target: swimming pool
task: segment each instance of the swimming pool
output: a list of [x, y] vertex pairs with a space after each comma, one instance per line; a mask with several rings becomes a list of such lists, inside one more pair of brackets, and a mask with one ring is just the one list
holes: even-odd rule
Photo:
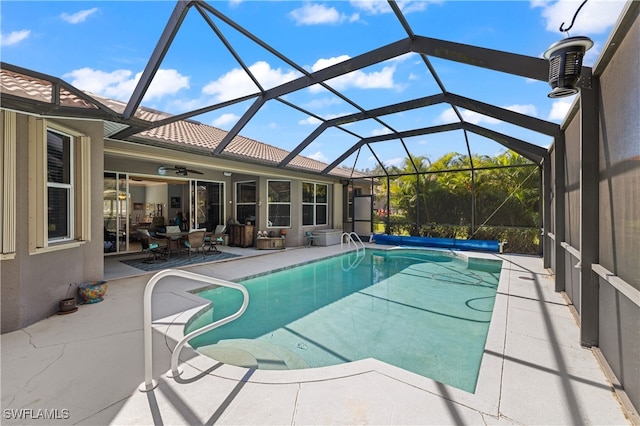
[[[225, 363], [260, 369], [294, 369], [327, 366], [368, 358], [376, 359], [470, 392], [474, 392], [495, 299], [501, 266], [501, 261], [486, 260], [471, 262], [445, 251], [403, 249], [397, 250], [367, 250], [363, 257], [354, 252], [241, 281], [250, 293], [249, 308], [242, 317], [231, 323], [191, 340], [190, 344], [200, 352]], [[235, 312], [241, 304], [240, 292], [222, 288], [214, 288], [197, 293], [212, 302], [213, 308], [200, 315], [186, 328], [188, 332]]]

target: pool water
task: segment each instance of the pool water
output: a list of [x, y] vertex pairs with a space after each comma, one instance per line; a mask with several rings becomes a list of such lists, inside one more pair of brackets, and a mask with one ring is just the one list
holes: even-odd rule
[[[399, 250], [367, 250], [364, 256], [351, 253], [264, 275], [243, 281], [250, 295], [249, 309], [239, 319], [191, 340], [190, 344], [201, 352], [225, 363], [260, 369], [296, 369], [333, 365], [368, 358], [376, 359], [470, 392], [474, 392], [494, 304], [502, 262], [490, 260], [470, 263], [447, 252], [403, 249]], [[200, 296], [212, 301], [213, 307], [188, 326], [187, 333], [239, 310], [242, 297], [240, 292], [225, 288], [216, 288], [200, 292]]]

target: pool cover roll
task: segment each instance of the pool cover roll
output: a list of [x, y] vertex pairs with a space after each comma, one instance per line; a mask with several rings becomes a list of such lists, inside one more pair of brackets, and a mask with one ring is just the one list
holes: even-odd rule
[[391, 245], [417, 246], [422, 247], [432, 247], [465, 250], [474, 250], [496, 252], [500, 252], [500, 246], [498, 241], [492, 240], [465, 240], [450, 238], [420, 237], [414, 236], [400, 236], [381, 234], [374, 234], [373, 239], [376, 244]]

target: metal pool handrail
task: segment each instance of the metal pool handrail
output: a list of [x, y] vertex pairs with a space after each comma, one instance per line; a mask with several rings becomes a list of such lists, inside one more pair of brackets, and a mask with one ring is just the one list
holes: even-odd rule
[[[357, 233], [353, 232], [350, 233], [344, 232], [341, 237], [341, 250], [343, 247], [344, 239], [345, 235], [348, 239], [348, 246], [349, 248], [352, 242], [356, 248], [357, 254], [359, 254], [360, 247], [356, 244], [356, 239], [362, 246], [363, 254], [365, 249], [365, 245], [364, 244], [360, 238]], [[355, 236], [355, 239], [352, 237]]]
[[180, 375], [177, 366], [179, 354], [184, 345], [191, 339], [236, 319], [242, 315], [246, 310], [249, 302], [249, 294], [245, 287], [239, 284], [216, 278], [180, 270], [167, 269], [156, 273], [148, 282], [145, 288], [143, 312], [144, 320], [143, 326], [144, 340], [144, 358], [145, 376], [144, 383], [140, 385], [139, 391], [146, 392], [154, 389], [157, 385], [152, 376], [152, 329], [151, 300], [152, 293], [155, 286], [161, 279], [170, 276], [176, 276], [191, 279], [197, 281], [235, 289], [243, 292], [243, 303], [239, 310], [235, 313], [185, 335], [177, 344], [173, 351], [171, 359], [171, 377], [176, 377]]

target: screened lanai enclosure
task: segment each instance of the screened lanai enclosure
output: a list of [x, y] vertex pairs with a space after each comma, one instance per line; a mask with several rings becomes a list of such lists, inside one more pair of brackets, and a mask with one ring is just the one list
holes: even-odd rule
[[[363, 235], [381, 234], [503, 241], [505, 251], [539, 255], [550, 273], [522, 286], [537, 292], [541, 280], [552, 279], [556, 290], [563, 293], [579, 325], [579, 345], [591, 349], [610, 373], [613, 386], [631, 413], [640, 406], [640, 132], [640, 1], [566, 2], [445, 2], [422, 2], [368, 1], [311, 3], [271, 2], [218, 2], [130, 2], [143, 16], [145, 7], [164, 8], [169, 19], [158, 26], [158, 40], [121, 114], [61, 80], [54, 81], [50, 103], [34, 102], [3, 92], [3, 108], [52, 117], [92, 119], [104, 121], [104, 139], [151, 145], [196, 154], [201, 165], [227, 159], [267, 168], [272, 177], [285, 170], [305, 181], [330, 175], [334, 194], [343, 190], [342, 206], [322, 204], [324, 211], [337, 217], [332, 226]], [[154, 85], [162, 85], [187, 64], [202, 75], [170, 79], [178, 90], [198, 86], [197, 99], [175, 99], [180, 108], [160, 115], [138, 107], [154, 106]], [[519, 19], [532, 8], [558, 3], [571, 7], [545, 9], [558, 31], [534, 31]], [[589, 39], [579, 35], [581, 15], [596, 21], [615, 8], [616, 22]], [[184, 143], [185, 123], [206, 122], [223, 130], [218, 141], [194, 132], [202, 141]], [[116, 179], [104, 207], [114, 216], [121, 214], [111, 201], [120, 195]], [[255, 23], [263, 6], [281, 12], [275, 21]], [[91, 106], [80, 113], [64, 104], [70, 93]], [[271, 147], [260, 153], [248, 152], [247, 138]], [[174, 122], [178, 130], [171, 141], [158, 129]], [[3, 63], [2, 69], [29, 75], [29, 71]], [[486, 8], [479, 23], [470, 4]], [[358, 25], [357, 38], [338, 23]], [[576, 20], [570, 38], [562, 26]], [[324, 18], [324, 32], [316, 24]], [[192, 199], [188, 191], [181, 198]]]
[[[508, 151], [496, 156], [470, 156], [451, 152], [433, 162], [424, 157], [407, 157], [402, 167], [389, 167], [388, 174], [359, 179], [349, 187], [348, 194], [349, 203], [355, 207], [360, 201], [367, 211], [360, 213], [351, 210], [353, 230], [360, 234], [364, 234], [370, 221], [373, 233], [454, 239], [494, 240], [500, 243], [503, 251], [530, 254], [542, 254], [540, 233], [542, 216], [540, 191], [541, 173], [538, 165], [512, 152]], [[370, 190], [366, 196], [363, 192], [363, 187], [368, 185]]]
[[[214, 158], [234, 155], [233, 138], [247, 135], [287, 150], [287, 154], [274, 160], [279, 168], [307, 168], [302, 158], [320, 158], [330, 165], [319, 171], [323, 175], [341, 167], [349, 172], [350, 179], [345, 179], [348, 230], [364, 236], [380, 232], [401, 235], [500, 240], [509, 252], [542, 253], [540, 234], [544, 223], [541, 193], [544, 189], [541, 168], [548, 155], [547, 147], [562, 133], [558, 124], [519, 111], [530, 111], [527, 97], [547, 98], [550, 88], [550, 61], [540, 58], [431, 38], [419, 33], [429, 33], [428, 22], [416, 21], [397, 2], [378, 2], [386, 12], [375, 18], [384, 19], [386, 44], [372, 46], [365, 34], [357, 42], [361, 55], [336, 57], [310, 67], [304, 55], [294, 58], [273, 46], [250, 30], [221, 12], [214, 3], [180, 1], [175, 8], [125, 110], [122, 123], [109, 137], [120, 140], [174, 121], [226, 112], [236, 117], [227, 134], [209, 154]], [[231, 95], [213, 86], [218, 102], [156, 122], [131, 121], [161, 66], [168, 69], [179, 56], [195, 50], [181, 34], [181, 27], [198, 26], [200, 40], [209, 42], [207, 51], [233, 58], [244, 84]], [[522, 105], [503, 107], [495, 105], [495, 100], [474, 98], [473, 94], [487, 98], [480, 82], [489, 73], [500, 73], [500, 86], [521, 87]], [[407, 62], [420, 63], [419, 76], [412, 71], [412, 79], [420, 80], [420, 91], [402, 89], [392, 78]], [[576, 81], [562, 83], [576, 90], [590, 81], [591, 68], [582, 66], [583, 50], [571, 65]], [[359, 87], [367, 88], [367, 80], [388, 79], [375, 90], [346, 90], [354, 79], [365, 80]], [[277, 131], [266, 133], [259, 128], [265, 114], [281, 116], [283, 121], [272, 125]], [[272, 71], [289, 70], [278, 85], [260, 69], [266, 62]], [[322, 48], [322, 39], [305, 38], [309, 51]], [[301, 135], [290, 123], [308, 123], [309, 133]], [[352, 209], [370, 196], [364, 215]], [[342, 114], [327, 113], [322, 105], [338, 105]], [[460, 77], [470, 73], [477, 84], [469, 84]], [[454, 66], [456, 78], [446, 77]], [[313, 93], [311, 101], [304, 94]], [[332, 151], [334, 158], [324, 158]]]
[[[228, 134], [208, 153], [212, 160], [235, 155], [234, 139], [241, 134], [281, 148], [286, 152], [269, 161], [278, 168], [312, 170], [306, 159], [318, 159], [328, 166], [316, 172], [326, 175], [339, 167], [350, 172], [344, 182], [347, 224], [361, 234], [378, 233], [506, 240], [506, 249], [524, 253], [542, 253], [558, 290], [565, 293], [580, 322], [580, 345], [593, 348], [625, 390], [621, 397], [631, 408], [640, 406], [640, 260], [639, 194], [640, 118], [639, 1], [625, 2], [612, 32], [597, 44], [599, 52], [591, 67], [581, 61], [592, 41], [558, 32], [553, 41], [522, 26], [515, 13], [507, 21], [487, 12], [485, 23], [501, 32], [484, 47], [467, 44], [457, 31], [460, 21], [475, 22], [464, 2], [450, 2], [456, 12], [438, 16], [437, 5], [419, 1], [421, 7], [433, 7], [428, 15], [411, 14], [412, 7], [393, 2], [353, 2], [373, 7], [357, 38], [340, 34], [340, 26], [331, 27], [335, 47], [350, 53], [331, 57], [333, 51], [311, 26], [298, 25], [297, 32], [271, 42], [273, 21], [256, 28], [243, 27], [241, 13], [234, 21], [211, 3], [181, 0], [175, 8], [128, 103], [118, 127], [107, 137], [125, 139], [173, 121], [207, 116], [210, 112], [229, 114]], [[171, 68], [187, 57], [194, 62], [203, 54], [233, 59], [237, 65], [232, 72], [209, 64], [205, 73], [223, 76], [205, 88], [214, 100], [196, 109], [153, 123], [135, 115], [160, 67]], [[555, 122], [541, 118], [530, 100], [547, 99], [549, 112], [558, 106], [557, 97], [575, 95]], [[568, 16], [557, 17], [562, 29], [586, 3], [584, 14], [595, 2], [574, 2]], [[487, 8], [519, 7], [525, 2], [485, 2]], [[410, 91], [392, 77], [401, 74], [412, 83]], [[198, 43], [193, 43], [194, 33], [180, 31], [186, 25], [197, 28]], [[341, 20], [358, 20], [360, 15], [338, 15]], [[302, 9], [282, 15], [300, 19]], [[287, 2], [273, 2], [269, 7], [285, 7]], [[234, 91], [223, 90], [235, 81]], [[606, 1], [603, 12], [613, 5]], [[509, 35], [527, 33], [525, 38]]]

